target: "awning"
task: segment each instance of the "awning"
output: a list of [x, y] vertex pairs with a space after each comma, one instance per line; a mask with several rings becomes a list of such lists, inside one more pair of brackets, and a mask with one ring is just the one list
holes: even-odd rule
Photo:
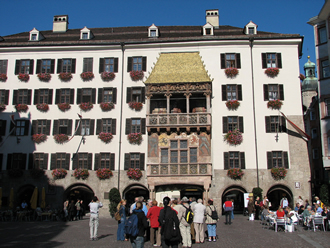
[[280, 111], [279, 111], [282, 115], [292, 126], [302, 137], [303, 139], [307, 141], [311, 139], [311, 137], [302, 130], [296, 125], [291, 121]]

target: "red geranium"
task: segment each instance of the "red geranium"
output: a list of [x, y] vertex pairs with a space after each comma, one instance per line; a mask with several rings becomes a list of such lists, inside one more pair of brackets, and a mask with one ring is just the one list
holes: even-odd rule
[[85, 103], [82, 103], [79, 105], [80, 109], [84, 111], [88, 111], [92, 109], [93, 108], [93, 104], [89, 102]]
[[102, 140], [103, 142], [108, 143], [112, 140], [113, 136], [112, 133], [101, 132], [100, 134], [99, 132], [98, 138]]
[[227, 76], [228, 77], [234, 77], [239, 73], [238, 69], [234, 68], [227, 68], [226, 70], [225, 68], [225, 73]]
[[265, 74], [269, 76], [270, 77], [276, 77], [279, 73], [279, 69], [277, 68], [268, 68], [265, 70]]
[[18, 78], [21, 82], [22, 81], [27, 82], [29, 79], [29, 74], [25, 74], [19, 73]]
[[7, 79], [7, 75], [3, 73], [0, 73], [0, 81], [1, 81], [5, 82]]
[[94, 78], [94, 73], [92, 72], [84, 72], [80, 74], [81, 78], [85, 81], [92, 80], [90, 79]]
[[137, 110], [138, 111], [142, 109], [143, 105], [141, 102], [130, 102], [128, 103], [130, 108], [133, 109]]
[[134, 144], [141, 144], [142, 140], [142, 134], [140, 133], [130, 133], [128, 136], [129, 143]]
[[45, 112], [49, 110], [49, 105], [45, 103], [41, 103], [43, 104], [37, 104], [36, 107], [37, 109], [43, 112]]
[[28, 108], [28, 105], [26, 104], [17, 104], [15, 107], [18, 113], [19, 112], [27, 112]]
[[67, 136], [69, 135], [63, 134], [56, 134], [55, 136], [54, 134], [54, 139], [56, 143], [62, 144], [66, 142], [68, 142], [69, 137]]
[[40, 81], [48, 82], [51, 78], [51, 74], [47, 73], [40, 73], [36, 75], [38, 76], [36, 77], [38, 77]]
[[115, 77], [115, 73], [111, 72], [102, 72], [101, 75], [102, 80], [107, 81], [113, 80]]
[[36, 143], [38, 144], [43, 142], [47, 140], [47, 135], [43, 134], [33, 134], [32, 136], [32, 140]]
[[96, 174], [99, 179], [109, 179], [112, 175], [113, 177], [113, 174], [111, 170], [106, 168], [102, 168], [104, 169], [98, 169], [96, 172]]
[[142, 173], [140, 169], [137, 169], [129, 168], [127, 172], [127, 176], [131, 179], [135, 180], [139, 180], [142, 176]]
[[109, 111], [113, 109], [114, 107], [114, 103], [112, 102], [103, 102], [101, 103], [100, 104], [100, 108], [104, 111]]
[[62, 111], [64, 112], [65, 111], [70, 109], [71, 107], [69, 103], [60, 103], [59, 105], [58, 103], [58, 108]]
[[72, 79], [72, 74], [71, 73], [67, 73], [61, 72], [63, 73], [58, 74], [59, 79], [63, 81], [68, 81]]
[[57, 179], [61, 179], [63, 178], [67, 175], [67, 171], [64, 169], [55, 169], [52, 171], [52, 175], [55, 180]]
[[144, 72], [142, 70], [138, 71], [133, 71], [135, 70], [131, 71], [130, 70], [130, 75], [132, 80], [135, 81], [141, 80], [144, 76]]

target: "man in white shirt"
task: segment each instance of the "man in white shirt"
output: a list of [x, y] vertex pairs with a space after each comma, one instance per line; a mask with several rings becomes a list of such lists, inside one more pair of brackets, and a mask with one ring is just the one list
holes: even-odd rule
[[95, 240], [94, 241], [98, 240], [97, 235], [98, 228], [99, 224], [99, 208], [103, 207], [102, 203], [100, 202], [98, 202], [98, 198], [95, 196], [94, 196], [91, 203], [89, 203], [90, 211], [90, 224], [89, 222], [90, 230], [90, 239], [91, 241]]

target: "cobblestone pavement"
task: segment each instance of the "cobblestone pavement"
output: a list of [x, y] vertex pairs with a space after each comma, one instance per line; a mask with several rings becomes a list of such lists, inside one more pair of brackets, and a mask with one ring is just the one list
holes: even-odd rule
[[[22, 247], [26, 248], [31, 247], [81, 247], [100, 247], [125, 248], [131, 247], [129, 242], [116, 242], [117, 223], [114, 219], [106, 218], [100, 218], [99, 234], [99, 241], [89, 241], [89, 220], [87, 216], [85, 219], [71, 222], [52, 221], [10, 222], [0, 222], [0, 247]], [[232, 225], [224, 225], [224, 216], [218, 221], [217, 233], [219, 238], [216, 243], [207, 241], [203, 244], [192, 244], [196, 248], [206, 248], [219, 247], [223, 248], [232, 247], [251, 247], [255, 248], [262, 247], [277, 247], [281, 248], [290, 247], [290, 248], [297, 247], [301, 248], [306, 247], [330, 247], [330, 231], [325, 232], [317, 230], [316, 232], [304, 230], [299, 226], [297, 231], [293, 233], [277, 232], [263, 228], [259, 221], [252, 222], [247, 220], [247, 217], [240, 215], [236, 215]], [[152, 247], [150, 242], [146, 242], [144, 246], [148, 248]]]

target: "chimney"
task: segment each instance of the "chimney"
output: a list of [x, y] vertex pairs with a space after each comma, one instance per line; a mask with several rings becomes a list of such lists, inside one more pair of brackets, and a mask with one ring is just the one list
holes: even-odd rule
[[56, 15], [58, 16], [54, 16], [53, 21], [53, 32], [66, 32], [68, 29], [68, 15]]
[[214, 28], [219, 28], [219, 13], [218, 9], [214, 9], [210, 10], [206, 10], [206, 23], [210, 23]]

